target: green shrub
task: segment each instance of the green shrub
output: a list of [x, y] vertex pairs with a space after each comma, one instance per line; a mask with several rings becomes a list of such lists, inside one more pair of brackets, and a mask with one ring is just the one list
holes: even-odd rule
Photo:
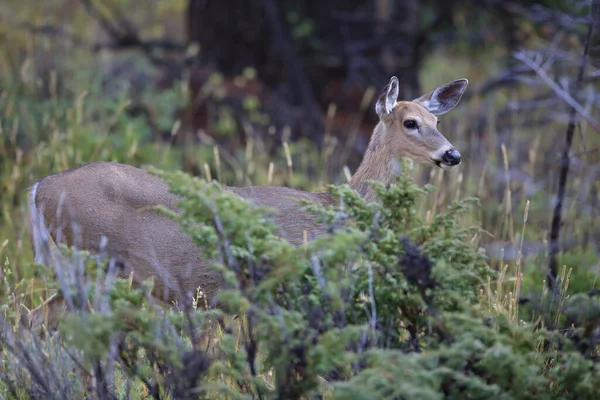
[[[224, 277], [224, 289], [218, 296], [219, 309], [200, 310], [182, 300], [177, 310], [164, 311], [155, 306], [147, 288], [130, 288], [124, 281], [113, 285], [111, 290], [84, 292], [92, 300], [79, 304], [60, 329], [63, 339], [52, 343], [78, 362], [68, 364], [81, 376], [83, 370], [95, 378], [94, 387], [99, 398], [124, 395], [139, 387], [155, 398], [319, 398], [470, 399], [595, 398], [595, 383], [599, 379], [597, 339], [599, 303], [593, 296], [582, 295], [564, 303], [567, 335], [509, 321], [501, 312], [490, 318], [477, 293], [495, 273], [487, 268], [485, 255], [471, 240], [479, 229], [460, 225], [458, 216], [474, 201], [457, 202], [427, 224], [417, 218], [416, 206], [427, 190], [418, 188], [405, 174], [389, 187], [374, 183], [379, 202], [367, 203], [346, 185], [329, 188], [338, 205], [325, 208], [305, 203], [329, 228], [329, 233], [303, 246], [294, 246], [275, 235], [276, 227], [264, 211], [216, 185], [181, 173], [157, 172], [181, 198], [181, 214], [167, 211], [196, 242]], [[5, 382], [17, 382], [17, 376], [30, 376], [28, 393], [75, 393], [82, 388], [67, 384], [59, 374], [39, 376], [9, 356], [4, 361], [14, 369], [5, 371]], [[23, 333], [19, 339], [10, 335], [4, 343], [17, 360], [43, 346], [19, 346], [20, 341], [35, 339]], [[88, 282], [97, 282], [104, 260], [87, 267]], [[81, 285], [70, 285], [74, 295], [83, 291]], [[239, 315], [233, 323], [228, 316]]]

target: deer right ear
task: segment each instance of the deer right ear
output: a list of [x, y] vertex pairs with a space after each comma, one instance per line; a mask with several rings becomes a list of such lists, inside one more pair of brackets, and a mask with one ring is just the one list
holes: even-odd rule
[[446, 113], [452, 109], [457, 105], [466, 89], [468, 84], [468, 80], [463, 78], [450, 82], [439, 87], [412, 101], [417, 102], [424, 106], [428, 111], [435, 115], [441, 115]]
[[393, 76], [390, 80], [389, 84], [385, 87], [383, 93], [378, 100], [376, 104], [376, 111], [379, 117], [382, 118], [390, 114], [396, 104], [399, 94], [399, 82], [397, 77]]

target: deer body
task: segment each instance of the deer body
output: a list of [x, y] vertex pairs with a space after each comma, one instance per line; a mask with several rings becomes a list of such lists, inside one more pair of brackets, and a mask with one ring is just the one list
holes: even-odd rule
[[[182, 282], [185, 292], [194, 293], [199, 286], [209, 298], [215, 294], [219, 286], [218, 274], [208, 267], [209, 261], [204, 259], [200, 248], [193, 243], [191, 238], [180, 230], [176, 221], [149, 208], [155, 205], [162, 205], [174, 211], [180, 198], [168, 192], [168, 186], [159, 178], [141, 169], [122, 164], [109, 162], [95, 162], [58, 174], [49, 176], [37, 183], [32, 191], [32, 204], [40, 204], [44, 222], [55, 241], [96, 252], [104, 251], [124, 264], [126, 276], [132, 270], [137, 281], [155, 277], [155, 296], [168, 301], [176, 301], [180, 288], [177, 283]], [[298, 208], [297, 200], [304, 199], [326, 204], [331, 200], [327, 193], [311, 193], [283, 187], [259, 186], [241, 188], [223, 187], [259, 205], [278, 209], [273, 218], [279, 228], [278, 234], [292, 243], [299, 244], [303, 241], [304, 231], [310, 240], [321, 234], [323, 228], [315, 223], [315, 216]]]
[[[199, 287], [210, 300], [220, 290], [220, 278], [189, 236], [181, 231], [175, 221], [148, 208], [155, 205], [162, 205], [176, 212], [180, 198], [170, 193], [165, 182], [141, 169], [122, 164], [107, 162], [95, 162], [67, 171], [46, 177], [34, 185], [30, 195], [32, 241], [37, 262], [44, 262], [42, 247], [48, 231], [53, 240], [94, 252], [104, 251], [124, 266], [124, 274], [132, 273], [136, 282], [155, 277], [153, 296], [168, 302], [196, 292]], [[457, 104], [467, 85], [467, 80], [458, 80], [442, 86], [413, 101], [398, 102], [398, 80], [393, 77], [376, 104], [376, 110], [381, 119], [375, 128], [363, 161], [349, 184], [367, 200], [373, 200], [373, 193], [365, 181], [374, 180], [387, 184], [392, 182], [397, 172], [398, 159], [404, 157], [442, 167], [460, 163], [460, 155], [437, 129], [437, 115], [447, 112]], [[278, 227], [278, 235], [294, 244], [301, 244], [305, 238], [311, 240], [324, 233], [324, 227], [316, 223], [314, 215], [301, 209], [297, 203], [301, 199], [313, 201], [323, 205], [332, 204], [335, 200], [329, 194], [307, 192], [284, 187], [256, 186], [254, 187], [224, 187], [253, 203], [274, 209], [273, 218]], [[31, 321], [40, 323], [42, 308], [49, 308], [49, 319], [53, 319], [53, 311], [65, 309], [61, 297], [55, 296], [31, 313]]]

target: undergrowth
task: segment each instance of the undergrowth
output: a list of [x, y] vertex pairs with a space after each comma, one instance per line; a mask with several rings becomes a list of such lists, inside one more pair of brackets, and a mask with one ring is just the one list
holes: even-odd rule
[[[459, 224], [459, 215], [474, 201], [460, 201], [440, 212], [428, 224], [420, 219], [414, 209], [427, 191], [416, 186], [405, 173], [390, 187], [374, 183], [379, 202], [367, 203], [346, 185], [329, 188], [338, 205], [325, 208], [305, 203], [329, 228], [329, 233], [301, 246], [294, 246], [275, 235], [276, 227], [264, 211], [214, 184], [179, 172], [171, 173], [155, 170], [181, 198], [181, 213], [168, 212], [214, 262], [212, 266], [222, 273], [225, 286], [217, 298], [220, 308], [211, 307], [212, 299], [182, 299], [175, 308], [165, 309], [157, 305], [149, 294], [151, 284], [132, 288], [128, 281], [112, 279], [110, 260], [64, 249], [54, 260], [58, 289], [70, 299], [70, 312], [59, 327], [61, 333], [41, 339], [25, 329], [8, 323], [4, 325], [1, 392], [11, 398], [82, 398], [92, 393], [98, 398], [278, 398], [427, 399], [502, 398], [509, 399], [554, 398], [594, 399], [599, 377], [597, 336], [600, 301], [593, 293], [560, 299], [562, 311], [546, 329], [530, 323], [513, 324], [503, 312], [491, 315], [476, 294], [497, 275], [488, 268], [485, 255], [472, 240], [480, 229]], [[538, 309], [542, 318], [552, 317], [542, 308]]]

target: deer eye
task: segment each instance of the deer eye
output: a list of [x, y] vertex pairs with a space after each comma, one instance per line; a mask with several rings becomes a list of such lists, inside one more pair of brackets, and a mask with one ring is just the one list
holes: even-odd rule
[[417, 128], [417, 124], [416, 120], [412, 119], [408, 119], [403, 122], [404, 127], [408, 129], [413, 129]]

